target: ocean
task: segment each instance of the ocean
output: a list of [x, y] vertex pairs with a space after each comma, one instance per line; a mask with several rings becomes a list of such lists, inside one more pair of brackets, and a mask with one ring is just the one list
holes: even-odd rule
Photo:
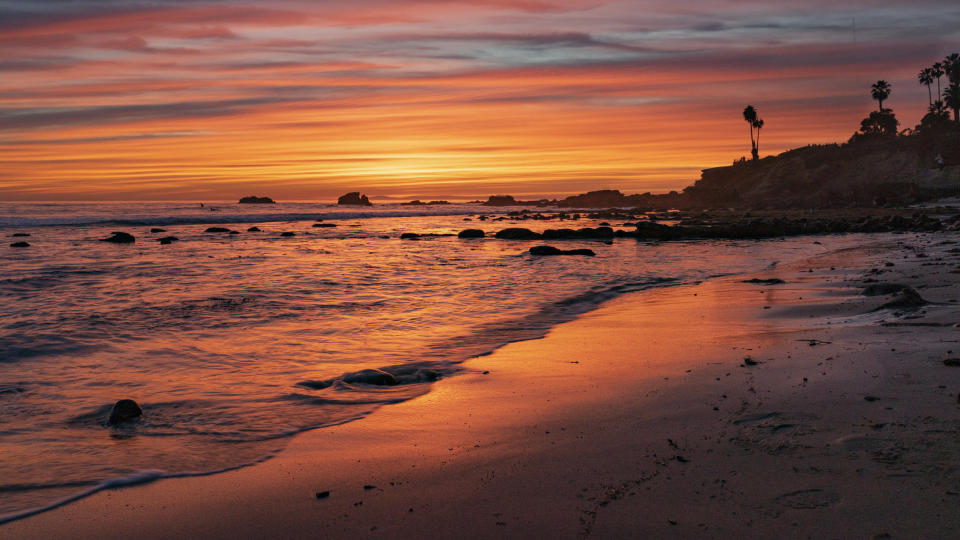
[[[857, 242], [856, 237], [798, 238], [757, 241], [644, 242], [630, 239], [536, 242], [500, 240], [488, 236], [507, 227], [549, 228], [598, 226], [602, 219], [510, 222], [504, 215], [520, 209], [461, 204], [418, 207], [388, 204], [359, 209], [310, 202], [268, 205], [152, 203], [0, 203], [0, 301], [0, 523], [107, 487], [167, 477], [213, 473], [256, 463], [272, 456], [296, 433], [362, 419], [375, 409], [423, 395], [439, 380], [462, 373], [464, 360], [488, 353], [509, 342], [543, 337], [552, 327], [623, 293], [696, 282], [723, 275], [753, 272]], [[106, 421], [114, 401], [134, 398], [144, 410], [141, 420], [110, 427]], [[526, 250], [539, 244], [592, 249], [597, 257], [533, 257]], [[369, 369], [383, 369], [396, 385], [368, 384]], [[137, 240], [129, 245], [101, 242], [116, 230], [132, 234]], [[487, 239], [459, 239], [454, 234], [466, 228], [484, 229]], [[415, 240], [400, 240], [405, 231], [429, 235]], [[204, 232], [215, 225], [238, 233]], [[162, 245], [157, 239], [173, 235], [180, 240]], [[18, 240], [30, 243], [28, 248], [7, 247]]]

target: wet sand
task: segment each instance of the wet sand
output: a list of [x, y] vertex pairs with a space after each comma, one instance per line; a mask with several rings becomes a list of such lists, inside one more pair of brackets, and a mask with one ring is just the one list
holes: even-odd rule
[[[361, 421], [301, 434], [276, 458], [253, 467], [206, 477], [174, 479], [107, 491], [45, 513], [0, 526], [0, 538], [212, 537], [432, 538], [527, 537], [539, 538], [708, 537], [951, 537], [960, 527], [960, 369], [943, 362], [960, 356], [960, 283], [958, 245], [960, 234], [899, 235], [884, 244], [829, 254], [759, 274], [626, 295], [552, 331], [544, 339], [515, 343], [467, 363], [468, 373], [438, 382], [427, 396], [379, 409]], [[908, 284], [933, 304], [909, 311], [876, 308], [891, 298], [859, 295], [865, 279]], [[748, 277], [781, 278], [784, 285], [742, 283]]]

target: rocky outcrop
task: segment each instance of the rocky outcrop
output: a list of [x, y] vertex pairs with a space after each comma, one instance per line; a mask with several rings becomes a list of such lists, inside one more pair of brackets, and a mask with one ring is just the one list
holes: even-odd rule
[[249, 227], [247, 230], [247, 232], [261, 232], [261, 230], [259, 227], [253, 226], [254, 227]]
[[483, 230], [477, 229], [466, 229], [459, 232], [457, 236], [462, 239], [480, 238], [484, 238], [485, 234]]
[[338, 198], [338, 205], [372, 206], [372, 204], [367, 197], [359, 192], [350, 192]]
[[174, 236], [168, 236], [157, 239], [161, 245], [167, 245], [173, 243], [171, 242], [179, 241], [179, 238]]
[[405, 239], [411, 239], [415, 240], [420, 238], [422, 236], [421, 235], [417, 233], [413, 233], [407, 232], [409, 233], [403, 233], [400, 235], [400, 239], [404, 240]]
[[21, 242], [15, 242], [10, 244], [10, 247], [19, 248], [31, 247], [29, 243], [24, 241], [19, 241]]
[[113, 232], [111, 237], [101, 239], [99, 240], [105, 242], [118, 243], [134, 243], [136, 238], [128, 233], [122, 232]]
[[246, 196], [241, 198], [238, 202], [240, 204], [275, 204], [275, 201], [269, 197]]

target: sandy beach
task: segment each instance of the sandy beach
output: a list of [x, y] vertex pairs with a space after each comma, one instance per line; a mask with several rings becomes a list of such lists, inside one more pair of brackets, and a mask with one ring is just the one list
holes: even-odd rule
[[[733, 276], [626, 295], [553, 330], [543, 339], [513, 343], [466, 363], [467, 373], [439, 381], [428, 394], [400, 404], [381, 407], [364, 419], [299, 435], [277, 457], [252, 467], [204, 477], [171, 479], [102, 492], [56, 509], [0, 526], [0, 538], [208, 537], [213, 538], [493, 538], [772, 538], [948, 538], [960, 528], [960, 369], [952, 359], [960, 358], [958, 263], [960, 234], [890, 235], [857, 249], [827, 253], [751, 276]], [[898, 297], [860, 295], [866, 284], [907, 284], [931, 304], [877, 309]], [[743, 282], [749, 278], [784, 280], [779, 284]], [[811, 255], [825, 251], [811, 240]]]

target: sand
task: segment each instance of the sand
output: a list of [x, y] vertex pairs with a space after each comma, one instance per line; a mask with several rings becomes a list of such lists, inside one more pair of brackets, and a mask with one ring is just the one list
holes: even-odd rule
[[[172, 479], [100, 493], [54, 510], [0, 526], [0, 538], [214, 537], [383, 538], [623, 538], [627, 537], [766, 538], [778, 535], [815, 538], [955, 537], [960, 526], [960, 368], [946, 365], [944, 359], [960, 357], [960, 287], [958, 234], [876, 236], [878, 244], [821, 256], [752, 276], [740, 276], [622, 296], [571, 322], [556, 327], [543, 339], [514, 343], [465, 364], [469, 372], [437, 382], [429, 394], [404, 403], [382, 407], [361, 421], [301, 434], [277, 457], [252, 467], [205, 477]], [[912, 310], [876, 309], [891, 297], [859, 295], [865, 280], [908, 284], [932, 304]], [[749, 277], [783, 279], [779, 286], [741, 282]]]

